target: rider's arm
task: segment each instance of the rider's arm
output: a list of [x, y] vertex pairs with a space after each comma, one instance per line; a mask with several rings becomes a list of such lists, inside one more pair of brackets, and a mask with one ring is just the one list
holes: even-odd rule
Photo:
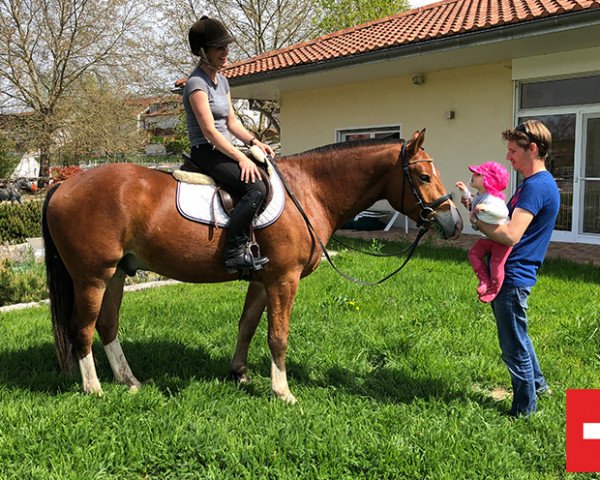
[[247, 158], [242, 152], [238, 149], [222, 134], [216, 129], [213, 115], [210, 107], [207, 93], [201, 90], [196, 90], [189, 95], [189, 101], [199, 126], [202, 132], [209, 142], [220, 151], [236, 161], [240, 162]]
[[232, 105], [230, 94], [229, 95], [229, 113], [226, 120], [226, 124], [228, 129], [231, 133], [233, 135], [245, 144], [249, 146], [256, 145], [266, 154], [274, 156], [274, 152], [270, 146], [260, 141], [251, 133], [246, 129], [236, 115]]
[[[217, 149], [229, 157], [238, 162], [241, 170], [241, 180], [247, 183], [254, 182], [260, 178], [259, 172], [255, 164], [242, 152], [237, 148], [222, 134], [216, 129], [213, 115], [210, 107], [207, 93], [201, 90], [196, 90], [189, 95], [189, 101], [199, 126], [207, 140]], [[230, 108], [230, 116], [233, 109]]]
[[533, 219], [534, 215], [526, 209], [516, 208], [513, 212], [511, 219], [508, 223], [500, 225], [496, 225], [485, 223], [480, 220], [478, 220], [474, 212], [471, 216], [471, 223], [484, 234], [489, 238], [502, 244], [512, 246], [518, 244], [527, 228]]

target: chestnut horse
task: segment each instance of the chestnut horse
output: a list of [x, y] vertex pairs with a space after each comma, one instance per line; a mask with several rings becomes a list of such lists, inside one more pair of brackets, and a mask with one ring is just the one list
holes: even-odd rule
[[[225, 235], [223, 230], [184, 219], [178, 212], [175, 203], [176, 181], [170, 174], [131, 164], [109, 164], [75, 175], [48, 192], [43, 211], [43, 229], [55, 343], [62, 368], [70, 371], [78, 361], [84, 392], [102, 394], [92, 355], [94, 329], [98, 332], [116, 380], [134, 390], [141, 385], [130, 369], [118, 339], [119, 312], [126, 275], [142, 268], [183, 282], [205, 283], [238, 280], [237, 276], [226, 272], [222, 257]], [[288, 199], [281, 217], [274, 224], [254, 232], [262, 251], [270, 260], [264, 270], [256, 273], [250, 282], [240, 320], [236, 348], [230, 367], [232, 375], [240, 382], [248, 381], [246, 364], [249, 346], [265, 307], [268, 315], [268, 342], [272, 357], [272, 391], [283, 401], [295, 402], [287, 381], [285, 361], [291, 311], [300, 279], [317, 269], [322, 257], [316, 235], [324, 242], [345, 222], [380, 199], [387, 199], [395, 209], [425, 223], [437, 222], [445, 238], [456, 237], [462, 229], [461, 217], [446, 192], [431, 159], [422, 148], [425, 134], [423, 130], [414, 134], [410, 141], [394, 140], [341, 143], [278, 159], [277, 164], [285, 180], [302, 206], [314, 229], [309, 229], [297, 207]]]

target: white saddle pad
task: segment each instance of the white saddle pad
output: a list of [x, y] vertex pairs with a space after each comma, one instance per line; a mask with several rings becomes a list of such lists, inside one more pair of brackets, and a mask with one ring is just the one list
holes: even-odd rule
[[[229, 221], [229, 217], [218, 198], [213, 199], [216, 189], [215, 185], [199, 185], [178, 181], [176, 200], [177, 207], [181, 215], [190, 220], [202, 223], [226, 227]], [[272, 199], [261, 214], [253, 219], [252, 226], [257, 229], [263, 228], [275, 222], [283, 211], [285, 204], [285, 192], [283, 184], [274, 170], [270, 176], [273, 192]]]

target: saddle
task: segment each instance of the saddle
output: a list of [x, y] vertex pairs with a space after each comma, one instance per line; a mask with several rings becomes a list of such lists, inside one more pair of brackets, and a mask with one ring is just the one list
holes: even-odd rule
[[[238, 196], [227, 191], [220, 185], [218, 181], [211, 177], [216, 186], [216, 194], [223, 208], [228, 215], [230, 216], [239, 201]], [[263, 181], [266, 187], [266, 193], [265, 198], [261, 206], [256, 213], [258, 217], [266, 208], [272, 199], [273, 195], [273, 188], [271, 183], [269, 174], [265, 168], [266, 164], [263, 165], [252, 159], [256, 165]], [[191, 158], [187, 153], [182, 153], [183, 164], [179, 168], [180, 171], [205, 175], [197, 166], [192, 163]]]

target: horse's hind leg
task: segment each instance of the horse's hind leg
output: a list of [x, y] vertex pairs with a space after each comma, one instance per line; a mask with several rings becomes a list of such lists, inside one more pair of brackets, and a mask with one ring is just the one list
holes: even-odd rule
[[102, 282], [95, 284], [74, 284], [74, 294], [73, 313], [71, 321], [71, 330], [74, 335], [74, 344], [75, 352], [77, 356], [81, 374], [83, 388], [84, 392], [102, 395], [102, 389], [97, 375], [92, 352], [92, 348], [96, 323], [101, 308], [103, 295], [105, 290], [105, 286]]
[[237, 342], [235, 353], [230, 366], [230, 373], [232, 377], [241, 383], [246, 383], [250, 381], [247, 371], [247, 359], [249, 346], [257, 328], [266, 305], [266, 293], [263, 285], [257, 282], [250, 282], [245, 301], [243, 312], [239, 321]]
[[118, 269], [115, 274], [110, 280], [106, 289], [96, 327], [101, 339], [115, 379], [119, 383], [127, 385], [131, 391], [136, 391], [142, 385], [133, 374], [121, 347], [118, 336], [119, 316], [119, 312], [122, 300], [125, 277], [125, 273]]

